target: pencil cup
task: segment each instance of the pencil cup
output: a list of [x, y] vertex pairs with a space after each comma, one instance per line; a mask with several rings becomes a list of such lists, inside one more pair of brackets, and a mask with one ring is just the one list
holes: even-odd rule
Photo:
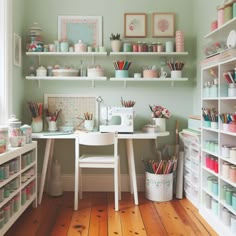
[[85, 120], [84, 123], [84, 128], [88, 131], [92, 131], [94, 127], [94, 120]]
[[171, 73], [171, 78], [175, 78], [173, 79], [178, 78], [182, 78], [182, 71], [180, 70], [172, 70]]
[[158, 202], [168, 201], [172, 200], [173, 196], [173, 173], [167, 174], [154, 174], [146, 172], [145, 191], [145, 197], [150, 200], [153, 201], [160, 201]]
[[43, 128], [43, 121], [41, 116], [37, 116], [39, 117], [34, 117], [33, 116], [31, 125], [32, 129], [32, 132], [36, 133], [38, 132], [42, 132]]
[[49, 121], [48, 124], [48, 130], [53, 132], [56, 131], [57, 131], [57, 122], [55, 121]]
[[115, 73], [115, 77], [118, 78], [127, 78], [128, 76], [128, 70], [116, 70]]

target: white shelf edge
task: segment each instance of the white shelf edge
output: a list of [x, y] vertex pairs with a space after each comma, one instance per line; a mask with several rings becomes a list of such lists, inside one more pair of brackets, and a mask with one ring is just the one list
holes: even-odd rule
[[144, 82], [152, 82], [154, 81], [159, 82], [163, 81], [161, 82], [175, 82], [186, 81], [189, 79], [187, 78], [178, 78], [174, 79], [170, 78], [163, 78], [165, 79], [159, 78], [130, 78], [132, 77], [126, 78], [117, 78], [113, 77], [109, 79], [112, 81], [127, 81]]
[[26, 79], [29, 80], [58, 80], [56, 81], [60, 80], [64, 81], [63, 80], [82, 81], [103, 81], [107, 80], [107, 77], [86, 77], [70, 76], [65, 77], [55, 76], [47, 76], [43, 77], [39, 76], [26, 76]]
[[188, 52], [110, 52], [110, 55], [113, 56], [123, 55], [138, 56], [136, 55], [145, 56], [159, 56], [157, 55], [164, 56], [181, 56], [188, 55]]
[[26, 52], [26, 55], [31, 56], [107, 56], [108, 54], [108, 52]]

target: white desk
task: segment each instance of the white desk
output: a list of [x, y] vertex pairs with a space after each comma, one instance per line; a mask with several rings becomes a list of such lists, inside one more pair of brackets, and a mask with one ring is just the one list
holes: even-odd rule
[[[40, 205], [42, 198], [45, 182], [46, 174], [51, 170], [51, 166], [54, 146], [55, 139], [70, 139], [74, 140], [75, 144], [75, 162], [78, 154], [78, 144], [77, 146], [78, 139], [76, 134], [67, 134], [57, 133], [44, 132], [40, 133], [33, 133], [32, 136], [33, 139], [46, 139], [46, 145], [43, 164], [40, 185], [38, 202]], [[133, 139], [151, 139], [155, 140], [159, 137], [168, 136], [170, 132], [155, 133], [151, 133], [135, 132], [131, 134], [118, 134], [118, 139], [126, 139], [126, 147], [127, 155], [130, 180], [131, 193], [134, 193], [134, 203], [138, 206], [138, 196], [136, 176], [135, 163], [134, 154]], [[77, 205], [78, 203], [77, 197], [75, 193], [75, 201]], [[47, 174], [50, 176], [50, 173]]]

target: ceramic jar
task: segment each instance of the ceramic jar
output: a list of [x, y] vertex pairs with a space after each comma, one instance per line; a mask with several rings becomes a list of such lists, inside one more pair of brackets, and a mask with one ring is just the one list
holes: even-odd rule
[[39, 69], [36, 70], [36, 76], [47, 76], [47, 69], [45, 67], [41, 66], [37, 68]]
[[76, 44], [75, 45], [75, 52], [86, 52], [87, 50], [87, 46], [88, 45], [84, 44], [82, 40], [78, 40], [80, 41]]

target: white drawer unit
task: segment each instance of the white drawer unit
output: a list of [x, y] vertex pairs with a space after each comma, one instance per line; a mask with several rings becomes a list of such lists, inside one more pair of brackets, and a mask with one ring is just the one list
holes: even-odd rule
[[200, 146], [201, 142], [201, 138], [200, 132], [193, 130], [188, 129], [184, 129], [181, 133], [180, 131], [180, 137], [183, 142], [184, 146], [184, 191], [185, 197], [189, 199], [197, 208], [199, 207], [200, 195], [200, 182], [201, 184], [200, 178], [201, 156], [201, 151]]
[[32, 143], [24, 145], [23, 147], [14, 148], [10, 148], [7, 152], [0, 154], [0, 235], [4, 235], [7, 231], [12, 225], [26, 209], [32, 202], [35, 208], [37, 205], [37, 142], [33, 141]]

